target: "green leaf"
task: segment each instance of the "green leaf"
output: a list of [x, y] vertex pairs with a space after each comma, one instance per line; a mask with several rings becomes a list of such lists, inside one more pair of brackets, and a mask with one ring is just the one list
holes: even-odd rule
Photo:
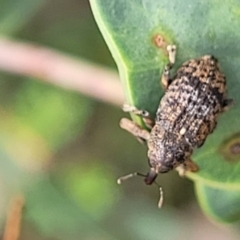
[[202, 182], [196, 182], [195, 187], [199, 202], [202, 208], [206, 213], [208, 215], [212, 218], [218, 221], [223, 222], [230, 223], [239, 220], [240, 216], [240, 191], [238, 190], [220, 189], [211, 187], [201, 183]]
[[[125, 93], [127, 102], [139, 108], [148, 110], [153, 116], [159, 104], [159, 100], [164, 93], [159, 83], [161, 73], [167, 60], [164, 50], [160, 48], [153, 42], [157, 35], [161, 35], [167, 43], [175, 43], [178, 49], [175, 67], [179, 67], [184, 61], [207, 54], [211, 54], [218, 58], [223, 71], [227, 76], [228, 96], [234, 99], [235, 105], [220, 117], [217, 128], [213, 134], [209, 136], [204, 146], [195, 152], [193, 158], [200, 170], [196, 173], [189, 173], [188, 177], [194, 180], [202, 181], [210, 186], [240, 190], [240, 154], [231, 151], [233, 146], [228, 142], [240, 132], [239, 124], [240, 112], [238, 108], [240, 101], [240, 81], [238, 75], [238, 71], [240, 63], [240, 47], [238, 43], [240, 32], [236, 31], [240, 25], [240, 5], [238, 1], [190, 0], [179, 1], [175, 0], [171, 1], [166, 0], [158, 1], [147, 0], [143, 1], [135, 0], [130, 1], [104, 0], [90, 0], [93, 13], [105, 40], [117, 64]], [[220, 150], [225, 148], [225, 154]], [[239, 142], [237, 138], [235, 145]]]

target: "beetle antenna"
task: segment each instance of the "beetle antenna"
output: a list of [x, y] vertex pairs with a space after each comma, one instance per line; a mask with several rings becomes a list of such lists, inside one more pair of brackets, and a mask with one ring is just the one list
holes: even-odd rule
[[158, 203], [158, 207], [159, 209], [162, 208], [164, 198], [163, 195], [163, 191], [162, 187], [159, 187], [160, 195]]
[[[124, 181], [128, 179], [136, 176], [146, 177], [148, 176], [141, 173], [136, 172], [120, 177], [119, 179], [118, 177], [117, 183], [120, 184]], [[161, 186], [156, 182], [154, 181], [153, 183], [159, 188], [160, 198], [159, 196], [158, 207], [159, 209], [162, 208], [164, 198], [163, 194], [163, 190]]]
[[146, 175], [136, 172], [129, 174], [125, 176], [121, 176], [123, 177], [118, 178], [117, 183], [119, 184], [123, 183], [121, 182], [124, 181], [128, 179], [133, 177], [138, 176], [146, 177]]
[[163, 194], [163, 190], [161, 186], [156, 182], [154, 181], [153, 183], [159, 188], [160, 198], [159, 196], [158, 207], [159, 209], [162, 208], [164, 198]]

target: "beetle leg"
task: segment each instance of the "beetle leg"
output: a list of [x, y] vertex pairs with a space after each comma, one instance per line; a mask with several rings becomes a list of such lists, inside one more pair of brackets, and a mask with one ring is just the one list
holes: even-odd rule
[[140, 143], [145, 143], [149, 138], [150, 137], [150, 133], [145, 129], [141, 128], [140, 126], [129, 119], [125, 118], [122, 118], [120, 121], [120, 127], [126, 130], [136, 137], [138, 141], [142, 142]]
[[155, 123], [151, 118], [149, 112], [148, 112], [144, 110], [140, 110], [133, 106], [127, 105], [129, 104], [124, 104], [122, 109], [123, 109], [124, 112], [129, 112], [142, 117], [143, 120], [147, 127], [151, 129], [155, 124]]
[[176, 167], [176, 169], [181, 177], [185, 177], [186, 171], [189, 171], [194, 172], [198, 171], [198, 166], [190, 159], [186, 160], [185, 161], [185, 162]]
[[222, 110], [223, 112], [228, 110], [233, 104], [234, 103], [233, 99], [225, 99], [223, 102], [222, 107], [224, 108]]
[[164, 89], [166, 90], [170, 84], [171, 83], [170, 72], [170, 71], [172, 67], [175, 62], [176, 52], [176, 46], [174, 45], [168, 45], [167, 48], [169, 60], [169, 62], [165, 67], [164, 71], [161, 78], [161, 83]]

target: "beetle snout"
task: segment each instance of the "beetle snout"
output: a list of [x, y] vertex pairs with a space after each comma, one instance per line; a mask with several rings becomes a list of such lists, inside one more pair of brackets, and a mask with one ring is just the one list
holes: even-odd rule
[[150, 170], [147, 174], [144, 180], [147, 185], [151, 185], [156, 179], [158, 175], [158, 174], [154, 168], [150, 168]]

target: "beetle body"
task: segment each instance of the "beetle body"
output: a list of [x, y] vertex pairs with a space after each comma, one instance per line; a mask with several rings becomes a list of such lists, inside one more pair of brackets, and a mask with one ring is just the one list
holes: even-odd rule
[[166, 91], [160, 102], [159, 106], [156, 113], [155, 121], [152, 121], [148, 112], [136, 108], [128, 105], [124, 105], [123, 110], [126, 112], [131, 112], [141, 116], [147, 125], [151, 130], [149, 132], [130, 120], [125, 118], [121, 120], [120, 126], [131, 133], [140, 141], [147, 143], [148, 149], [148, 156], [150, 168], [150, 172], [145, 177], [145, 182], [150, 185], [154, 182], [158, 174], [167, 172], [175, 168], [179, 171], [180, 175], [184, 175], [186, 171], [197, 171], [197, 167], [191, 159], [191, 156], [195, 148], [201, 147], [204, 143], [209, 134], [213, 132], [216, 126], [219, 114], [226, 110], [231, 105], [232, 100], [226, 98], [226, 81], [225, 76], [220, 69], [217, 59], [210, 55], [206, 55], [200, 58], [191, 60], [184, 63], [178, 70], [174, 78], [170, 78], [170, 71], [175, 61], [176, 46], [170, 44], [167, 48], [169, 55], [169, 63], [165, 68], [161, 80], [163, 86]]

